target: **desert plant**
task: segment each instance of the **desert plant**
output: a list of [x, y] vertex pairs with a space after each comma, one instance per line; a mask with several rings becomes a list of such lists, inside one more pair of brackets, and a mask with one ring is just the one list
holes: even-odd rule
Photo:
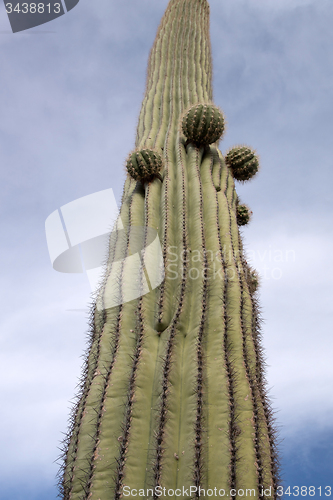
[[[182, 129], [184, 114], [193, 106], [212, 102], [212, 72], [209, 33], [209, 7], [206, 0], [171, 0], [162, 19], [149, 59], [146, 91], [139, 118], [135, 149], [163, 151], [163, 182], [148, 182], [143, 190], [141, 182], [128, 175], [125, 184], [120, 214], [125, 237], [113, 237], [104, 281], [92, 313], [90, 342], [80, 391], [66, 442], [61, 480], [61, 493], [64, 500], [108, 500], [134, 496], [130, 491], [135, 488], [138, 496], [157, 499], [160, 495], [158, 487], [181, 491], [181, 498], [200, 498], [200, 488], [217, 492], [224, 490], [226, 498], [241, 498], [245, 490], [255, 490], [255, 498], [275, 498], [278, 481], [277, 459], [270, 405], [266, 396], [255, 281], [246, 263], [237, 223], [237, 198], [233, 175], [217, 145], [202, 145], [187, 140]], [[160, 237], [165, 276], [162, 284], [148, 293], [144, 291], [145, 269], [141, 267], [136, 271], [126, 258], [134, 244], [143, 249], [142, 256], [148, 251], [146, 234], [152, 227]], [[108, 295], [112, 286], [112, 265], [120, 262], [117, 287], [122, 304], [108, 308]], [[139, 298], [125, 302], [125, 291], [136, 279], [142, 291]], [[133, 230], [143, 226], [142, 233]], [[175, 492], [167, 498], [178, 498]]]

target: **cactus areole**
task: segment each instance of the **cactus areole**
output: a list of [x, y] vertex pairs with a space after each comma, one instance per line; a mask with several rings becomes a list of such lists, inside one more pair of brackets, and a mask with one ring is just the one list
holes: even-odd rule
[[[238, 200], [232, 168], [237, 159], [237, 154], [229, 154], [229, 166], [215, 143], [222, 130], [220, 113], [204, 106], [212, 102], [212, 72], [209, 30], [209, 6], [206, 0], [171, 0], [162, 19], [149, 59], [146, 91], [139, 118], [135, 150], [160, 152], [162, 164], [147, 153], [146, 160], [149, 181], [143, 185], [140, 179], [146, 168], [141, 157], [138, 165], [133, 160], [125, 183], [120, 214], [123, 230], [111, 241], [104, 280], [92, 312], [90, 341], [78, 400], [73, 410], [70, 429], [64, 447], [63, 467], [60, 474], [61, 497], [66, 500], [107, 500], [125, 498], [245, 498], [277, 498], [278, 464], [270, 404], [266, 396], [256, 291], [257, 275], [246, 263], [237, 221]], [[164, 278], [157, 287], [147, 286], [148, 276], [145, 266], [135, 266], [129, 257], [132, 248], [141, 248], [141, 262], [159, 265], [151, 245], [146, 242], [148, 229], [154, 230], [158, 236]], [[142, 292], [131, 298], [128, 291], [136, 282]], [[118, 291], [118, 306], [109, 301], [114, 286]], [[187, 111], [202, 103], [199, 119]], [[194, 128], [203, 124], [202, 115], [206, 109], [204, 134]], [[119, 272], [117, 281], [113, 272], [116, 266]], [[183, 133], [187, 126], [190, 131], [188, 138]], [[208, 138], [211, 129], [220, 130]], [[160, 171], [163, 181], [154, 175]]]

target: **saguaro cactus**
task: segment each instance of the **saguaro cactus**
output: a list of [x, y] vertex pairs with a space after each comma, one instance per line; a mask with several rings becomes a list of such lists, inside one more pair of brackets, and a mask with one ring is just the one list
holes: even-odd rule
[[[171, 0], [162, 19], [149, 59], [146, 91], [139, 119], [135, 151], [150, 150], [161, 156], [162, 163], [141, 182], [140, 175], [127, 175], [120, 212], [124, 237], [115, 237], [110, 245], [106, 276], [92, 315], [92, 330], [80, 395], [72, 416], [71, 428], [66, 442], [61, 486], [62, 498], [74, 500], [107, 500], [139, 496], [146, 498], [252, 497], [259, 498], [275, 498], [278, 484], [277, 459], [270, 407], [266, 397], [256, 292], [259, 277], [247, 266], [237, 222], [238, 198], [235, 189], [232, 160], [238, 158], [235, 149], [229, 155], [230, 167], [215, 143], [203, 144], [184, 135], [183, 123], [188, 124], [193, 137], [202, 137], [193, 130], [199, 124], [190, 108], [199, 103], [200, 118], [207, 108], [211, 112], [203, 137], [208, 137], [209, 122], [221, 128], [215, 142], [223, 130], [220, 111], [216, 115], [212, 103], [212, 72], [209, 33], [209, 7], [206, 0]], [[161, 285], [146, 294], [143, 289], [145, 268], [134, 271], [126, 259], [134, 242], [145, 248], [148, 227], [156, 230], [160, 239], [164, 264], [165, 277]], [[118, 281], [119, 305], [110, 308], [108, 295], [113, 284], [112, 264], [121, 262]], [[135, 281], [142, 290], [139, 298], [125, 302], [125, 290]], [[245, 148], [246, 155], [253, 161], [253, 155]], [[133, 230], [143, 226], [142, 234]], [[257, 168], [256, 159], [250, 174]]]

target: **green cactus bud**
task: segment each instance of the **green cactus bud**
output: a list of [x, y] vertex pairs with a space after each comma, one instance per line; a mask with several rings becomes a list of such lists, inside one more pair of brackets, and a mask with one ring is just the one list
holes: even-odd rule
[[237, 206], [236, 212], [237, 220], [237, 224], [240, 226], [246, 225], [249, 221], [252, 215], [252, 212], [245, 204], [241, 204]]
[[[209, 6], [207, 0], [170, 0], [150, 54], [146, 92], [139, 117], [135, 148], [127, 160], [127, 175], [120, 212], [123, 229], [110, 239], [105, 277], [92, 310], [90, 340], [79, 396], [73, 410], [68, 436], [65, 441], [60, 493], [62, 500], [119, 500], [130, 497], [158, 498], [157, 487], [169, 492], [184, 491], [182, 497], [202, 498], [200, 491], [224, 491], [229, 500], [243, 500], [240, 491], [255, 491], [259, 500], [277, 500], [280, 479], [271, 408], [266, 393], [260, 337], [260, 316], [255, 291], [258, 285], [258, 275], [247, 265], [236, 215], [241, 208], [230, 170], [216, 146], [198, 148], [217, 141], [223, 132], [224, 120], [221, 111], [212, 104], [212, 74], [209, 32]], [[236, 148], [227, 155], [235, 177], [245, 181], [259, 169], [254, 155], [249, 148]], [[149, 181], [160, 175], [164, 150], [163, 184]], [[183, 133], [179, 137], [181, 123], [188, 140], [185, 148]], [[132, 181], [132, 177], [144, 183], [144, 197], [142, 186]], [[151, 241], [151, 231], [159, 237]], [[242, 152], [240, 168], [237, 153]], [[185, 116], [180, 114], [191, 106]]]
[[126, 167], [129, 174], [133, 179], [143, 182], [147, 182], [152, 181], [154, 177], [158, 177], [162, 182], [162, 178], [159, 172], [163, 165], [162, 158], [159, 153], [153, 150], [149, 149], [143, 149], [138, 151], [134, 151], [129, 155], [126, 163]]
[[219, 108], [212, 104], [196, 104], [188, 109], [183, 118], [182, 123], [182, 130], [188, 141], [200, 145], [208, 145], [217, 141], [222, 135], [224, 130], [225, 122], [223, 114]]
[[248, 147], [244, 146], [238, 146], [229, 150], [225, 157], [225, 160], [227, 164], [231, 169], [234, 178], [239, 181], [246, 181], [253, 177], [258, 171], [259, 167], [259, 159], [255, 152]]
[[250, 293], [251, 293], [252, 296], [258, 289], [260, 282], [260, 280], [258, 272], [256, 270], [249, 268], [247, 275], [247, 281]]

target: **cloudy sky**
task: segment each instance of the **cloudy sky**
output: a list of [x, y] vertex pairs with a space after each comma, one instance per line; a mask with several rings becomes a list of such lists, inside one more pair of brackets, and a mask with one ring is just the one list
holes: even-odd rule
[[[80, 373], [86, 340], [90, 293], [89, 282], [84, 274], [63, 274], [52, 270], [45, 237], [45, 219], [55, 210], [76, 199], [111, 187], [119, 204], [122, 192], [125, 158], [134, 145], [136, 125], [144, 91], [147, 58], [168, 0], [81, 0], [72, 11], [50, 23], [13, 35], [3, 6], [0, 2], [0, 126], [1, 272], [0, 358], [1, 426], [0, 500], [55, 500], [58, 448], [66, 428], [70, 405]], [[333, 393], [332, 270], [333, 102], [333, 4], [331, 0], [210, 0], [215, 102], [224, 110], [229, 126], [220, 147], [223, 152], [235, 144], [248, 144], [256, 149], [261, 159], [261, 170], [256, 179], [238, 188], [241, 199], [253, 209], [253, 221], [243, 232], [249, 259], [261, 274], [261, 300], [268, 383], [280, 433], [282, 470], [285, 486], [322, 486], [333, 486]]]

